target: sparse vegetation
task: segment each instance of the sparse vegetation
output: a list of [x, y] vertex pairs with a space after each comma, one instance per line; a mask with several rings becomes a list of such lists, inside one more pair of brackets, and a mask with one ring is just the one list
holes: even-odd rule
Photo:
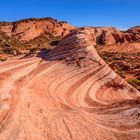
[[54, 46], [58, 45], [58, 44], [62, 38], [60, 37], [54, 37], [51, 39], [50, 46]]
[[33, 49], [34, 48], [38, 48], [36, 49], [42, 48], [51, 49], [51, 47], [58, 44], [61, 39], [61, 37], [60, 36], [56, 37], [55, 37], [50, 33], [44, 33], [41, 35], [27, 42], [23, 42], [19, 41], [16, 37], [10, 37], [5, 34], [6, 33], [0, 32], [0, 54], [7, 54], [18, 55], [22, 53], [22, 50], [29, 50], [29, 51]]
[[138, 79], [132, 79], [131, 81], [136, 84], [139, 85], [140, 85], [140, 80]]
[[6, 61], [8, 59], [4, 58], [0, 58], [0, 62]]
[[[140, 59], [140, 52], [126, 53], [108, 52], [104, 52], [100, 53], [100, 50], [99, 52], [101, 56], [112, 69], [123, 78], [127, 80], [127, 82], [133, 86], [140, 91], [140, 82], [139, 77], [140, 67], [138, 59], [139, 61]], [[130, 76], [131, 78], [131, 79], [129, 78]]]
[[138, 88], [140, 85], [140, 80], [138, 79], [131, 79], [127, 81], [129, 82], [128, 83], [135, 87], [136, 88]]
[[12, 54], [16, 55], [19, 54], [20, 50], [21, 50], [22, 44], [19, 40], [14, 37], [8, 37], [5, 33], [1, 32], [0, 33], [0, 54]]

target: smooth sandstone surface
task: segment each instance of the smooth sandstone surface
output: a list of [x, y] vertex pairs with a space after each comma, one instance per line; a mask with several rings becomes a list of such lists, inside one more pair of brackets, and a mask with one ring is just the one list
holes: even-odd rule
[[93, 28], [82, 28], [74, 31], [65, 37], [56, 48], [46, 53], [42, 53], [35, 57], [17, 60], [13, 60], [0, 63], [0, 140], [140, 140], [140, 93], [128, 84], [111, 69], [107, 65], [101, 58], [96, 51], [94, 47], [93, 32]]

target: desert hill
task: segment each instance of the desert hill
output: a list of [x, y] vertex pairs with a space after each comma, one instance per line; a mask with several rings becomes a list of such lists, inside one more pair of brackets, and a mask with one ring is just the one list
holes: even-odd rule
[[64, 21], [60, 21], [60, 22], [55, 19], [51, 18], [29, 18], [31, 19], [18, 20], [20, 21], [12, 22], [1, 22], [0, 25], [0, 31], [6, 33], [7, 36], [13, 37], [13, 36], [17, 38], [22, 41], [26, 42], [37, 37], [41, 35], [41, 34], [48, 33], [48, 35], [56, 37], [62, 36], [62, 37], [66, 35], [68, 33], [73, 29], [75, 28], [75, 27], [71, 25]]
[[73, 26], [64, 21], [57, 21], [56, 19], [48, 18], [42, 18], [38, 19], [34, 18], [30, 18], [32, 19], [27, 19], [21, 20], [14, 22], [0, 22], [0, 52], [6, 54], [18, 55], [21, 54], [28, 53], [30, 49], [37, 48], [50, 48], [50, 43], [53, 41], [58, 41], [60, 40], [66, 35], [74, 29], [77, 28]]

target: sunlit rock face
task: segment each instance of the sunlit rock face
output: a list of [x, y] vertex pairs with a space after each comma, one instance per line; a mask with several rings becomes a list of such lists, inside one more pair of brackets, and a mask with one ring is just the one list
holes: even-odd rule
[[45, 33], [51, 36], [58, 37], [62, 37], [69, 33], [71, 30], [75, 29], [75, 27], [71, 25], [70, 26], [67, 22], [61, 21], [63, 22], [60, 22], [54, 19], [50, 18], [37, 18], [39, 19], [33, 18], [29, 19], [21, 20], [14, 22], [0, 22], [0, 31], [6, 33], [6, 35], [11, 36], [9, 37], [13, 36], [17, 38], [21, 41], [22, 41], [26, 42], [31, 40], [39, 36], [44, 33]]
[[110, 45], [121, 44], [131, 42], [135, 42], [140, 41], [140, 26], [136, 27], [134, 27], [129, 29], [125, 31], [120, 31], [119, 29], [112, 27], [88, 27], [91, 28], [92, 32], [92, 33], [94, 36], [94, 40], [96, 45], [100, 45], [98, 44], [105, 45]]
[[140, 93], [128, 84], [121, 78], [110, 68], [107, 65], [98, 54], [94, 48], [95, 38], [94, 29], [90, 28], [81, 28], [76, 30], [75, 30], [68, 35], [59, 43], [57, 47], [45, 54], [43, 53], [37, 55], [39, 56], [24, 59], [7, 61], [0, 63], [0, 140], [140, 140], [140, 101], [139, 99]]

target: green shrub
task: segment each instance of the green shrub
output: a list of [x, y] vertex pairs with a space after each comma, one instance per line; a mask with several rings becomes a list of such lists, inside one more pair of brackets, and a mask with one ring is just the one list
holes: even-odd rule
[[136, 79], [132, 79], [128, 80], [128, 83], [135, 87], [140, 86], [140, 80], [135, 78]]
[[4, 58], [0, 58], [0, 62], [6, 61], [8, 59]]
[[128, 80], [128, 83], [134, 87], [139, 91], [140, 91], [140, 80], [138, 79], [132, 79]]

